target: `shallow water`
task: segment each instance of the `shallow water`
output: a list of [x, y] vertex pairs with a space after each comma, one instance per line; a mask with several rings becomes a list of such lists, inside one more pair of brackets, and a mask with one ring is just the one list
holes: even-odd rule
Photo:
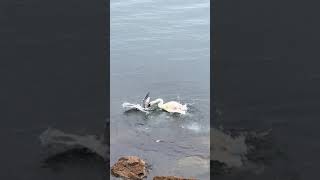
[[[163, 1], [137, 1], [133, 0], [127, 1], [111, 0], [111, 43], [111, 70], [110, 85], [111, 89], [110, 130], [111, 137], [110, 162], [112, 166], [119, 157], [126, 155], [138, 155], [147, 161], [152, 167], [149, 178], [155, 175], [174, 175], [193, 176], [202, 179], [209, 179], [209, 133], [210, 127], [209, 122], [210, 98], [209, 85], [210, 76], [209, 61], [210, 53], [209, 20], [209, 0], [201, 0], [185, 1], [179, 0], [173, 1], [169, 0]], [[145, 113], [133, 111], [125, 113], [121, 106], [123, 102], [140, 103], [147, 92], [150, 92], [151, 99], [162, 98], [165, 102], [174, 100], [189, 104], [189, 109], [187, 115], [171, 115], [165, 112], [157, 111], [147, 115]], [[190, 172], [190, 168], [195, 169]]]

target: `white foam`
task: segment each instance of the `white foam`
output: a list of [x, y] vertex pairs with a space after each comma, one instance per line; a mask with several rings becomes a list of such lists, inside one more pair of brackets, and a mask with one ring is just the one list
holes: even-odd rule
[[144, 108], [140, 105], [138, 104], [134, 104], [126, 102], [125, 101], [122, 105], [122, 106], [125, 110], [126, 111], [133, 110], [133, 109], [141, 111], [147, 113], [149, 113], [148, 108]]
[[198, 123], [194, 122], [185, 126], [182, 126], [182, 128], [184, 128], [194, 131], [199, 132], [201, 129], [201, 127]]

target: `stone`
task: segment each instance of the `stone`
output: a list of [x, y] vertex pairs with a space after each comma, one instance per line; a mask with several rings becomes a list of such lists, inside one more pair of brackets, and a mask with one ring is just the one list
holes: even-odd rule
[[112, 166], [111, 171], [112, 175], [113, 175], [116, 177], [120, 177], [131, 180], [141, 180], [147, 176], [147, 169], [146, 167], [147, 165], [145, 161], [136, 156], [126, 156], [122, 157]]
[[173, 176], [156, 176], [152, 179], [155, 180], [197, 180], [193, 178], [188, 178]]

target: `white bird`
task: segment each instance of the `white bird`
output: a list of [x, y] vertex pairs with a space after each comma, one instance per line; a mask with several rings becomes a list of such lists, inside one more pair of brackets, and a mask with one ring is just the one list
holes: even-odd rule
[[159, 108], [171, 113], [175, 113], [186, 114], [187, 108], [187, 104], [183, 105], [175, 101], [169, 101], [171, 102], [164, 103], [163, 99], [157, 98], [159, 99], [153, 100], [155, 101], [150, 102], [150, 106], [154, 106], [153, 105], [158, 103], [158, 106]]

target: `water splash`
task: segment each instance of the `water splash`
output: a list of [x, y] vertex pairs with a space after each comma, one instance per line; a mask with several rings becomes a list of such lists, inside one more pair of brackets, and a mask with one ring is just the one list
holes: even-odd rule
[[60, 130], [51, 128], [49, 128], [43, 132], [40, 136], [39, 138], [42, 146], [46, 148], [48, 156], [53, 156], [61, 154], [75, 149], [89, 151], [95, 154], [104, 159], [108, 158], [107, 150], [107, 146], [104, 142], [103, 138], [98, 138], [97, 136], [93, 135], [78, 135], [66, 133]]
[[234, 172], [231, 170], [251, 170], [255, 171], [257, 170], [261, 173], [261, 168], [264, 167], [276, 156], [277, 150], [272, 141], [272, 130], [256, 131], [240, 129], [234, 129], [228, 130], [218, 129], [212, 128], [210, 137], [211, 153], [214, 155], [210, 157], [213, 162], [214, 169], [217, 169], [212, 173], [215, 175]]
[[137, 110], [143, 112], [147, 113], [146, 114], [150, 113], [149, 111], [151, 110], [148, 108], [144, 108], [139, 104], [133, 104], [128, 102], [124, 102], [122, 105], [122, 107], [126, 110], [124, 111]]
[[[139, 104], [135, 104], [127, 102], [124, 102], [122, 105], [123, 109], [124, 107], [125, 112], [129, 111], [136, 110], [143, 112], [147, 114], [151, 113], [153, 111], [158, 109], [156, 107], [152, 107], [146, 108], [143, 107]], [[184, 104], [182, 109], [183, 111], [187, 111], [188, 109], [188, 104]], [[182, 112], [181, 114], [183, 114]]]
[[202, 128], [201, 129], [201, 125], [195, 122], [185, 125], [182, 125], [182, 128], [185, 128], [196, 132], [200, 132]]

